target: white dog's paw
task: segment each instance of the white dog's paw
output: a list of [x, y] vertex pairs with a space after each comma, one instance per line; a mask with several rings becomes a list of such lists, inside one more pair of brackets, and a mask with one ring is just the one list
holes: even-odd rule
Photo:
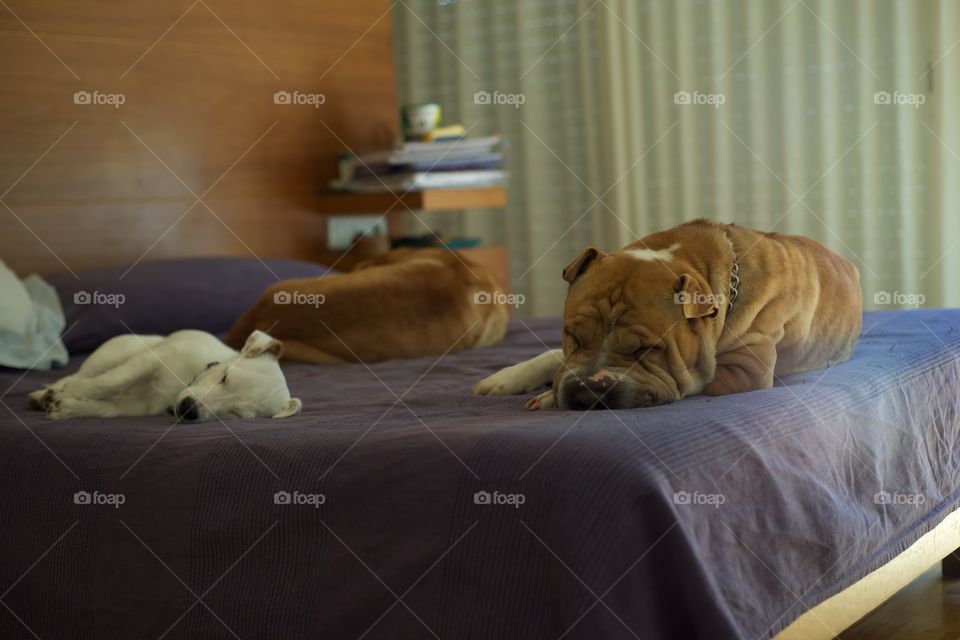
[[521, 395], [535, 390], [539, 385], [533, 387], [529, 380], [529, 376], [524, 374], [522, 365], [514, 365], [503, 369], [485, 378], [472, 388], [471, 395], [491, 395], [495, 396], [506, 395]]
[[61, 394], [56, 396], [46, 410], [46, 418], [50, 420], [62, 420], [70, 418], [93, 416], [84, 400], [69, 396], [65, 396]]
[[54, 405], [59, 403], [61, 395], [61, 390], [52, 387], [45, 389], [40, 401], [42, 409], [48, 411]]
[[46, 418], [50, 420], [59, 420], [67, 417], [63, 400], [56, 394], [47, 393], [44, 398], [45, 406]]
[[555, 395], [552, 389], [550, 389], [527, 401], [524, 406], [528, 411], [556, 408], [556, 402]]
[[43, 399], [47, 391], [47, 388], [43, 388], [29, 393], [27, 396], [29, 408], [36, 410], [44, 410], [45, 408], [43, 403]]
[[51, 388], [46, 390], [42, 400], [47, 419], [54, 420], [62, 420], [70, 417], [74, 417], [79, 402], [76, 398], [65, 396], [61, 390]]

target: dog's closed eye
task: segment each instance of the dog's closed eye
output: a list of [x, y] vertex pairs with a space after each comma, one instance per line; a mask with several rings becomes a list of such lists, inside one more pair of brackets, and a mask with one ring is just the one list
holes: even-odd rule
[[645, 345], [640, 347], [633, 352], [633, 358], [640, 359], [647, 355], [655, 355], [660, 353], [664, 351], [663, 347], [659, 345]]
[[219, 362], [218, 361], [214, 361], [209, 363], [205, 366], [205, 369], [209, 369], [219, 364]]

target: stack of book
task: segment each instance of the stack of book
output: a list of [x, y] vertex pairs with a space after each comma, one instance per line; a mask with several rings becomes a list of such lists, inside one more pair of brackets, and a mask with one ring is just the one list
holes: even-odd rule
[[357, 154], [342, 155], [339, 162], [339, 177], [330, 184], [334, 190], [364, 193], [416, 190], [497, 186], [505, 183], [507, 175], [503, 168], [503, 142], [500, 136], [490, 136], [484, 138], [429, 142], [408, 142], [397, 148]]

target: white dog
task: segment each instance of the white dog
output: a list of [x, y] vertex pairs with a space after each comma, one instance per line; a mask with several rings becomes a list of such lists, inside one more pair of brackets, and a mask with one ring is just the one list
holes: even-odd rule
[[185, 330], [166, 336], [123, 335], [108, 340], [87, 358], [75, 374], [62, 378], [47, 388], [31, 392], [28, 397], [32, 408], [45, 410], [50, 419], [85, 417], [146, 416], [169, 413], [181, 420], [196, 422], [230, 418], [287, 417], [299, 413], [302, 407], [301, 399], [291, 397], [278, 361], [283, 344], [262, 331], [253, 331], [240, 352], [228, 347], [213, 335], [201, 331]]

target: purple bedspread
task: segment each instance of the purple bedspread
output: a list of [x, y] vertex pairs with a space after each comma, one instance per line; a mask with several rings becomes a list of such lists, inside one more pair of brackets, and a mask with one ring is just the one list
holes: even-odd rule
[[292, 419], [173, 426], [167, 417], [49, 422], [25, 407], [24, 393], [63, 373], [2, 371], [0, 418], [0, 532], [0, 638], [317, 638], [572, 639], [623, 638], [766, 638], [806, 610], [891, 559], [955, 508], [958, 497], [960, 311], [866, 313], [863, 338], [849, 363], [792, 377], [775, 389], [721, 398], [698, 397], [660, 408], [608, 412], [524, 412], [519, 397], [479, 398], [467, 395], [472, 384], [495, 369], [559, 344], [559, 320], [515, 321], [503, 346], [431, 358], [366, 365], [288, 366], [289, 387], [304, 400], [305, 412]]

